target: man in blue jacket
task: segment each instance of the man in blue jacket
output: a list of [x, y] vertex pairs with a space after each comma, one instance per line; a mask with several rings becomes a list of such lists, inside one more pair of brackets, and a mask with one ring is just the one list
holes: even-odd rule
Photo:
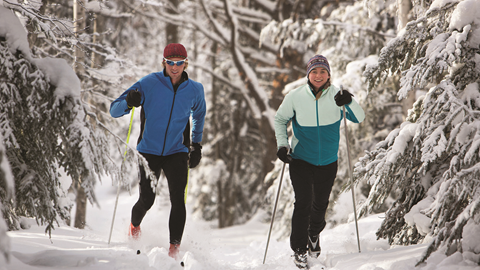
[[[170, 193], [171, 209], [169, 221], [170, 241], [169, 256], [177, 259], [186, 219], [186, 212], [184, 200], [184, 195], [188, 174], [188, 168], [194, 168], [199, 164], [201, 157], [201, 145], [206, 109], [203, 85], [190, 79], [185, 71], [188, 65], [187, 51], [182, 44], [172, 43], [166, 46], [163, 54], [164, 58], [162, 63], [164, 67], [164, 71], [152, 73], [142, 78], [125, 91], [120, 97], [113, 101], [110, 107], [110, 115], [116, 118], [128, 114], [133, 107], [141, 107], [141, 132], [138, 140], [137, 149], [148, 162], [149, 167], [155, 174], [158, 179], [162, 170], [166, 176]], [[140, 166], [140, 179], [139, 198], [132, 209], [131, 222], [129, 235], [136, 240], [140, 235], [140, 224], [147, 211], [151, 208], [155, 199], [155, 194], [151, 187], [151, 179], [147, 178], [144, 168]], [[192, 115], [192, 148], [189, 152], [190, 144], [189, 132], [190, 127], [189, 119]]]

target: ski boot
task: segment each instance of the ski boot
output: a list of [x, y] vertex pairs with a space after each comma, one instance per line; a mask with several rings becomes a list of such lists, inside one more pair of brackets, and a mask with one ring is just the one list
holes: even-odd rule
[[176, 260], [178, 259], [179, 250], [180, 244], [170, 244], [168, 255], [172, 258]]
[[308, 269], [307, 254], [306, 250], [301, 251], [300, 249], [297, 249], [294, 254], [293, 256], [295, 265], [300, 269]]
[[135, 227], [131, 222], [129, 230], [129, 237], [130, 237], [134, 240], [138, 240], [140, 238], [141, 232], [140, 226]]
[[319, 235], [315, 235], [317, 236], [309, 236], [308, 247], [308, 253], [310, 257], [314, 258], [318, 258], [321, 252], [320, 241]]

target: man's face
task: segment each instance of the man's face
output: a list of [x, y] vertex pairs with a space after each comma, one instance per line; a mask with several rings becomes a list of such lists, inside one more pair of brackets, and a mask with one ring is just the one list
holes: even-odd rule
[[169, 64], [169, 61], [183, 61], [186, 59], [179, 57], [175, 57], [164, 60], [166, 61], [165, 66], [167, 75], [171, 78], [173, 84], [178, 83], [180, 79], [184, 70], [185, 65], [185, 61], [180, 65], [177, 64], [179, 63], [176, 63], [172, 65]]

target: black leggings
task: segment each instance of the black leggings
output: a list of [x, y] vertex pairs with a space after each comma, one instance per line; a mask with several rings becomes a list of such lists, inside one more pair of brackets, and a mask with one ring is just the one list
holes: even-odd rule
[[308, 235], [314, 236], [319, 234], [326, 226], [325, 215], [329, 202], [329, 198], [334, 181], [336, 177], [337, 169], [337, 161], [324, 166], [316, 166], [299, 159], [295, 159], [289, 164], [290, 172], [290, 176], [295, 195], [295, 201], [292, 219], [292, 229], [290, 239], [290, 245], [293, 251], [299, 250], [303, 252], [307, 249], [308, 239]]
[[[169, 220], [170, 243], [175, 244], [180, 244], [182, 239], [186, 218], [186, 210], [184, 201], [185, 189], [187, 183], [188, 171], [188, 153], [178, 153], [167, 156], [160, 156], [149, 154], [141, 153], [146, 159], [151, 170], [154, 172], [157, 179], [159, 178], [162, 168], [167, 179], [170, 197], [171, 208]], [[151, 187], [151, 180], [147, 178], [143, 166], [139, 166], [140, 172], [140, 179], [139, 198], [132, 210], [131, 223], [135, 226], [139, 226], [143, 219], [146, 213], [151, 207], [155, 200], [155, 194]]]

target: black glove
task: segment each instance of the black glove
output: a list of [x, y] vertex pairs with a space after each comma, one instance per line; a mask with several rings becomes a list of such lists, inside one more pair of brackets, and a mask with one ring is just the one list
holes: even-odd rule
[[292, 161], [292, 157], [289, 155], [287, 147], [281, 147], [277, 152], [277, 157], [285, 163], [290, 163]]
[[137, 90], [132, 90], [128, 92], [126, 99], [127, 104], [129, 108], [135, 107], [139, 107], [141, 104], [141, 93]]
[[193, 143], [189, 158], [189, 167], [191, 168], [195, 168], [199, 163], [202, 157], [202, 153], [201, 152], [202, 146], [198, 143]]
[[342, 95], [340, 90], [334, 97], [336, 103], [339, 107], [350, 104], [352, 102], [352, 98], [353, 94], [352, 94], [346, 90], [343, 90], [343, 94]]

